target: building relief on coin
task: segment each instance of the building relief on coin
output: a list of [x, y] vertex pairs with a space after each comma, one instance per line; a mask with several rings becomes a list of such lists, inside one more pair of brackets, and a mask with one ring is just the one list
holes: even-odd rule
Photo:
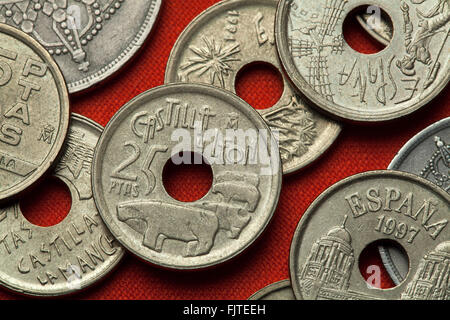
[[184, 31], [173, 48], [166, 70], [166, 83], [177, 82], [183, 82], [204, 83], [217, 86], [236, 93], [236, 83], [239, 72], [252, 63], [267, 63], [279, 70], [283, 78], [284, 90], [282, 95], [278, 102], [270, 108], [262, 110], [258, 110], [272, 130], [280, 133], [280, 148], [282, 152], [283, 172], [288, 173], [298, 170], [318, 158], [331, 144], [336, 138], [340, 131], [340, 126], [336, 123], [323, 117], [313, 110], [304, 99], [303, 100], [284, 75], [276, 50], [274, 32], [274, 22], [277, 0], [260, 0], [242, 1], [228, 0], [214, 5], [198, 16]]
[[69, 135], [65, 143], [62, 156], [53, 173], [55, 177], [61, 179], [68, 187], [71, 193], [72, 203], [70, 211], [65, 219], [57, 225], [46, 227], [36, 226], [27, 221], [21, 211], [19, 203], [0, 209], [0, 253], [4, 258], [0, 267], [0, 283], [9, 289], [30, 295], [41, 296], [53, 296], [67, 294], [83, 289], [97, 281], [111, 271], [120, 260], [123, 255], [124, 251], [107, 229], [102, 220], [94, 203], [91, 184], [91, 167], [93, 152], [102, 128], [91, 121], [78, 115], [73, 115]]
[[370, 55], [360, 54], [349, 47], [343, 36], [342, 26], [346, 15], [357, 5], [347, 0], [333, 0], [309, 1], [290, 0], [280, 2], [280, 12], [277, 19], [277, 30], [280, 34], [279, 47], [281, 59], [292, 79], [299, 89], [320, 107], [342, 118], [361, 121], [381, 121], [400, 117], [415, 111], [439, 93], [448, 82], [449, 26], [450, 14], [448, 0], [427, 0], [419, 2], [402, 1], [397, 8], [383, 0], [378, 0], [372, 4], [386, 9], [393, 22], [395, 31], [394, 40], [381, 52]]
[[[99, 82], [97, 78], [106, 77], [102, 74], [112, 73], [116, 65], [134, 50], [129, 43], [121, 43], [118, 47], [121, 51], [117, 51], [115, 57], [105, 52], [104, 57], [99, 57], [100, 52], [104, 53], [105, 48], [112, 39], [110, 33], [117, 31], [113, 24], [127, 23], [129, 29], [123, 31], [123, 42], [130, 41], [134, 36], [136, 43], [147, 35], [159, 8], [160, 0], [153, 0], [144, 5], [140, 1], [118, 0], [2, 0], [0, 4], [0, 23], [5, 23], [19, 29], [32, 36], [41, 43], [56, 60], [67, 79], [70, 92], [75, 92], [85, 88], [87, 82], [95, 81]], [[137, 27], [129, 20], [125, 22], [125, 15], [134, 17], [141, 25]], [[141, 12], [137, 13], [138, 8], [149, 16], [143, 17]], [[68, 72], [76, 72], [76, 76]], [[104, 63], [100, 67], [99, 63]]]

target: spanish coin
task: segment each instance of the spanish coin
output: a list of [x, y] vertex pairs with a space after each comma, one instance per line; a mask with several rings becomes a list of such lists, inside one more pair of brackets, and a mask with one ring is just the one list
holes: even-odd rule
[[394, 32], [392, 24], [390, 20], [382, 10], [379, 15], [374, 15], [374, 12], [366, 13], [361, 14], [356, 17], [361, 26], [375, 39], [387, 47], [390, 43]]
[[235, 93], [236, 75], [247, 66], [256, 62], [268, 63], [278, 69], [283, 78], [284, 88], [283, 94], [277, 103], [269, 109], [258, 110], [270, 128], [277, 131], [279, 138], [281, 155], [283, 166], [283, 173], [291, 173], [304, 167], [314, 161], [328, 149], [338, 136], [341, 130], [341, 126], [318, 113], [306, 103], [284, 74], [275, 45], [274, 28], [277, 0], [230, 0], [219, 2], [202, 13], [183, 31], [172, 50], [166, 70], [165, 82], [205, 83], [226, 89]]
[[58, 67], [50, 56], [42, 46], [26, 34], [9, 26], [0, 24], [0, 94], [1, 98], [0, 107], [0, 201], [15, 196], [37, 181], [51, 166], [61, 149], [66, 135], [69, 123], [69, 101], [66, 85]]
[[361, 5], [360, 1], [337, 0], [284, 0], [279, 3], [276, 24], [276, 39], [281, 60], [288, 74], [294, 83], [313, 103], [327, 112], [341, 119], [363, 122], [379, 122], [403, 117], [426, 105], [446, 86], [450, 78], [450, 40], [450, 13], [449, 2], [429, 0], [413, 2], [403, 1], [393, 3], [389, 0], [376, 0], [371, 3], [385, 10], [393, 22], [394, 33], [390, 45], [376, 54], [366, 55], [353, 50], [346, 42], [343, 35], [343, 21], [351, 11]]
[[[450, 217], [450, 195], [429, 181], [413, 174], [395, 171], [374, 171], [359, 174], [340, 181], [320, 195], [306, 211], [297, 228], [292, 242], [290, 256], [290, 269], [292, 285], [297, 299], [326, 299], [330, 300], [365, 299], [401, 299], [405, 300], [418, 299], [450, 300], [447, 281], [450, 252], [450, 230], [448, 224]], [[409, 258], [409, 269], [404, 281], [397, 286], [388, 290], [379, 289], [367, 283], [361, 275], [358, 264], [362, 252], [369, 244], [386, 239], [398, 242], [405, 250]]]
[[67, 217], [59, 224], [49, 227], [42, 227], [31, 224], [22, 214], [19, 203], [0, 209], [0, 250], [2, 257], [0, 268], [0, 284], [19, 293], [36, 296], [58, 296], [76, 292], [91, 285], [105, 276], [119, 263], [125, 250], [117, 243], [104, 224], [95, 205], [92, 192], [91, 175], [91, 165], [95, 147], [103, 128], [89, 119], [73, 114], [71, 118], [70, 131], [65, 142], [61, 158], [52, 174], [63, 182], [71, 191], [72, 205]]
[[[430, 126], [418, 134], [408, 142], [398, 153], [389, 166], [389, 169], [409, 172], [421, 176], [437, 185], [450, 194], [450, 118], [446, 118]], [[391, 277], [395, 284], [401, 283], [407, 274], [408, 268], [408, 261], [399, 251], [396, 247], [386, 246], [379, 247], [384, 266]]]
[[296, 300], [292, 289], [291, 284], [289, 279], [271, 284], [260, 290], [251, 296], [248, 300]]
[[[233, 93], [211, 86], [196, 84], [175, 84], [162, 86], [145, 92], [132, 100], [120, 109], [107, 125], [95, 153], [93, 167], [94, 197], [103, 219], [115, 237], [130, 251], [145, 260], [160, 266], [175, 269], [197, 269], [211, 266], [232, 258], [248, 247], [262, 232], [270, 221], [278, 201], [281, 185], [281, 169], [278, 146], [268, 127], [256, 111]], [[211, 167], [213, 175], [212, 187], [204, 197], [195, 202], [180, 202], [171, 197], [165, 189], [162, 179], [163, 169], [168, 161], [178, 164], [191, 164], [191, 153], [197, 154], [195, 163], [206, 163]]]
[[123, 0], [4, 0], [0, 2], [0, 23], [5, 23], [21, 30], [32, 36], [43, 45], [54, 58], [60, 67], [68, 85], [69, 92], [74, 93], [88, 88], [110, 76], [122, 67], [140, 48], [149, 34], [154, 24], [161, 5], [161, 0], [135, 1]]

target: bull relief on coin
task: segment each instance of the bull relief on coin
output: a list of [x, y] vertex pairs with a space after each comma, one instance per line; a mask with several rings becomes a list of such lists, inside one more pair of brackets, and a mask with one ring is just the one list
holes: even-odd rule
[[142, 45], [153, 27], [161, 5], [161, 0], [136, 1], [130, 0], [1, 0], [0, 5], [0, 23], [5, 23], [21, 30], [38, 40], [53, 57], [60, 67], [67, 82], [69, 92], [74, 93], [88, 88], [108, 77], [122, 67], [137, 51]]
[[[413, 173], [422, 177], [430, 181], [440, 187], [446, 192], [450, 194], [450, 118], [446, 118], [430, 126], [418, 134], [407, 143], [398, 153], [389, 166], [389, 169]], [[408, 263], [401, 253], [395, 247], [385, 246], [379, 247], [381, 256], [386, 269], [393, 281], [397, 284], [402, 282], [406, 275], [408, 270]]]
[[23, 191], [40, 178], [52, 164], [60, 151], [67, 132], [69, 121], [69, 103], [67, 89], [62, 75], [50, 55], [34, 40], [23, 32], [5, 25], [0, 25], [0, 175], [0, 201], [12, 197]]
[[[450, 196], [440, 188], [428, 181], [413, 174], [394, 171], [377, 171], [359, 174], [344, 180], [331, 187], [318, 197], [305, 213], [296, 230], [291, 247], [290, 260], [290, 272], [295, 295], [297, 299], [353, 300], [364, 299], [449, 300], [448, 280], [450, 273], [448, 266], [450, 259], [450, 231], [448, 223], [450, 216]], [[409, 267], [407, 276], [401, 284], [387, 290], [376, 288], [365, 281], [358, 266], [361, 253], [368, 245], [385, 240], [396, 241], [406, 252], [409, 258]]]
[[450, 78], [450, 62], [449, 58], [450, 46], [449, 36], [450, 30], [450, 13], [449, 2], [444, 0], [405, 1], [377, 0], [370, 2], [375, 6], [382, 7], [392, 20], [394, 32], [392, 40], [385, 49], [375, 54], [363, 54], [354, 50], [346, 43], [343, 33], [343, 22], [347, 15], [361, 3], [357, 1], [339, 0], [285, 0], [280, 1], [276, 24], [276, 38], [281, 59], [288, 74], [297, 87], [313, 102], [325, 111], [342, 119], [364, 122], [384, 121], [403, 117], [426, 105], [446, 86]]
[[[215, 87], [196, 84], [176, 84], [155, 88], [140, 95], [121, 108], [108, 124], [101, 138], [94, 157], [94, 197], [104, 220], [115, 237], [129, 250], [143, 259], [164, 267], [178, 269], [197, 269], [211, 266], [232, 258], [248, 247], [262, 232], [270, 221], [277, 204], [281, 186], [281, 168], [277, 143], [268, 127], [256, 111], [234, 94]], [[180, 202], [171, 197], [165, 189], [162, 179], [163, 168], [169, 160], [176, 164], [191, 164], [190, 151], [200, 156], [196, 161], [210, 165], [213, 175], [212, 187], [204, 197], [194, 202]]]
[[186, 28], [177, 41], [171, 53], [167, 66], [165, 79], [166, 83], [180, 82], [203, 83], [217, 86], [236, 93], [235, 85], [237, 76], [240, 70], [253, 63], [258, 62], [268, 63], [276, 68], [283, 77], [284, 91], [278, 102], [269, 109], [258, 110], [270, 128], [278, 131], [283, 169], [283, 173], [290, 173], [300, 169], [314, 161], [326, 151], [339, 135], [341, 128], [339, 124], [322, 116], [315, 111], [299, 96], [298, 92], [284, 75], [275, 45], [274, 28], [277, 0], [230, 0], [221, 2], [211, 7], [201, 14]]
[[95, 205], [92, 192], [91, 175], [91, 165], [95, 147], [103, 128], [90, 120], [78, 115], [72, 115], [70, 130], [63, 149], [62, 156], [52, 174], [65, 183], [71, 192], [72, 204], [70, 211], [65, 219], [58, 224], [50, 227], [42, 227], [34, 225], [27, 221], [20, 209], [19, 202], [9, 207], [0, 208], [0, 253], [2, 257], [0, 268], [0, 284], [12, 290], [25, 294], [37, 296], [56, 296], [76, 292], [91, 285], [105, 276], [114, 268], [123, 256], [124, 251], [105, 226]]

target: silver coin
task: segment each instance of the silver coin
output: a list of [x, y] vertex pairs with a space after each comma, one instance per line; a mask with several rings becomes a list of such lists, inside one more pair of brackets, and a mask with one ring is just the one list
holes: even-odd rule
[[[450, 194], [450, 118], [446, 118], [428, 127], [411, 139], [398, 153], [390, 164], [388, 169], [403, 171], [419, 175], [437, 185]], [[407, 274], [408, 266], [408, 261], [396, 247], [384, 246], [380, 248], [380, 253], [385, 267], [395, 284], [401, 283]]]
[[330, 147], [341, 131], [341, 126], [337, 123], [322, 116], [313, 109], [304, 101], [285, 75], [275, 47], [274, 28], [277, 0], [230, 0], [219, 2], [205, 11], [192, 21], [179, 37], [171, 53], [166, 70], [165, 83], [181, 82], [204, 83], [223, 88], [236, 93], [235, 87], [237, 75], [244, 67], [256, 62], [264, 62], [270, 64], [280, 71], [283, 78], [284, 88], [283, 94], [277, 103], [270, 108], [263, 110], [258, 110], [270, 128], [278, 131], [279, 135], [281, 157], [283, 164], [283, 173], [290, 173], [300, 169], [314, 161]]
[[[450, 196], [441, 189], [430, 182], [413, 174], [395, 171], [374, 171], [356, 175], [339, 182], [322, 193], [306, 211], [297, 228], [292, 242], [290, 256], [290, 270], [292, 285], [297, 299], [355, 300], [380, 299], [422, 299], [445, 300], [450, 299], [447, 288], [448, 262], [450, 251], [450, 230], [448, 224], [450, 216]], [[408, 274], [402, 283], [388, 290], [378, 289], [366, 283], [359, 270], [358, 263], [362, 251], [372, 242], [388, 239], [398, 242], [405, 249], [410, 261]]]
[[63, 77], [50, 55], [34, 40], [23, 32], [5, 25], [0, 24], [0, 172], [0, 201], [15, 196], [37, 181], [50, 167], [60, 151], [67, 133], [69, 122], [69, 101], [66, 85]]
[[[176, 269], [195, 269], [207, 267], [223, 262], [237, 255], [250, 245], [262, 232], [270, 221], [278, 201], [281, 185], [281, 170], [278, 147], [268, 127], [256, 111], [234, 94], [211, 86], [195, 84], [177, 84], [158, 87], [142, 94], [123, 106], [106, 127], [94, 156], [94, 197], [104, 220], [115, 237], [130, 251], [145, 260], [164, 267]], [[168, 194], [162, 182], [163, 168], [168, 161], [189, 164], [191, 159], [178, 156], [181, 151], [195, 153], [202, 156], [211, 167], [214, 177], [211, 189], [202, 199], [189, 203], [177, 201]]]
[[0, 23], [5, 23], [26, 32], [40, 42], [54, 58], [62, 70], [70, 93], [77, 92], [88, 88], [107, 78], [122, 67], [139, 49], [149, 34], [154, 24], [161, 5], [161, 0], [64, 0], [60, 1], [48, 0], [2, 0], [0, 4]]
[[42, 227], [34, 225], [27, 221], [20, 209], [19, 202], [9, 207], [0, 208], [0, 251], [3, 257], [0, 266], [0, 284], [10, 289], [24, 294], [38, 296], [57, 296], [76, 292], [89, 286], [98, 281], [109, 273], [117, 264], [123, 256], [124, 251], [107, 229], [102, 220], [95, 205], [92, 192], [91, 175], [91, 165], [95, 147], [103, 128], [89, 119], [73, 114], [71, 118], [70, 131], [66, 140], [62, 156], [52, 174], [65, 183], [71, 192], [72, 204], [70, 211], [65, 219], [58, 224], [50, 227]]
[[376, 16], [372, 13], [364, 13], [356, 16], [357, 20], [362, 27], [375, 39], [387, 47], [389, 45], [393, 36], [393, 32], [394, 32], [392, 24], [388, 17], [387, 18], [383, 12], [378, 16]]
[[280, 56], [287, 73], [298, 88], [316, 105], [329, 113], [342, 119], [365, 122], [378, 122], [403, 117], [426, 105], [446, 86], [450, 78], [450, 65], [449, 61], [450, 43], [449, 39], [450, 29], [450, 11], [448, 1], [427, 0], [413, 3], [402, 1], [394, 4], [389, 0], [376, 0], [371, 3], [385, 10], [393, 22], [394, 34], [390, 45], [379, 53], [368, 55], [362, 54], [352, 49], [345, 41], [342, 27], [345, 17], [354, 9], [363, 4], [359, 1], [337, 0], [282, 0], [279, 5], [276, 22], [276, 39]]
[[271, 284], [260, 290], [251, 296], [248, 300], [296, 300], [291, 286], [290, 280], [287, 279]]

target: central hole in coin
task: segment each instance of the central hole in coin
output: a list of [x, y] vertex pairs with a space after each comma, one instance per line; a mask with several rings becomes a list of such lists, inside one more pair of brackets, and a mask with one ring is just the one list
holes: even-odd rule
[[365, 54], [374, 54], [383, 50], [387, 47], [377, 40], [365, 30], [357, 20], [357, 16], [364, 16], [369, 17], [366, 24], [367, 28], [372, 28], [374, 33], [379, 33], [378, 28], [382, 28], [386, 25], [382, 21], [386, 21], [391, 31], [393, 28], [393, 24], [391, 18], [381, 7], [365, 5], [367, 6], [360, 6], [351, 11], [344, 20], [343, 31], [344, 39], [351, 48], [358, 52]]
[[408, 264], [402, 267], [409, 269], [409, 258], [405, 250], [398, 242], [392, 240], [382, 239], [371, 243], [363, 250], [359, 258], [359, 269], [361, 274], [369, 286], [380, 289], [388, 289], [396, 287], [396, 285], [390, 276], [384, 265], [383, 261], [380, 254], [380, 247], [384, 247], [387, 251], [392, 253], [391, 259], [399, 268], [401, 263], [405, 263]]
[[279, 101], [283, 93], [284, 85], [282, 76], [277, 68], [268, 63], [260, 62], [256, 62], [245, 66], [238, 72], [235, 85], [235, 89], [238, 96], [240, 97], [256, 109], [266, 109], [271, 107]]
[[[204, 197], [208, 192], [211, 189], [213, 178], [212, 168], [202, 156], [193, 152], [182, 152], [168, 160], [163, 170], [163, 185], [170, 196], [179, 201], [186, 202], [194, 202]], [[183, 159], [183, 163], [177, 164], [179, 159]]]
[[63, 221], [70, 211], [72, 203], [71, 194], [66, 184], [59, 179], [54, 177], [51, 177], [43, 182], [30, 193], [23, 197], [20, 202], [20, 208], [24, 217], [31, 223], [37, 226], [48, 227], [56, 225]]

